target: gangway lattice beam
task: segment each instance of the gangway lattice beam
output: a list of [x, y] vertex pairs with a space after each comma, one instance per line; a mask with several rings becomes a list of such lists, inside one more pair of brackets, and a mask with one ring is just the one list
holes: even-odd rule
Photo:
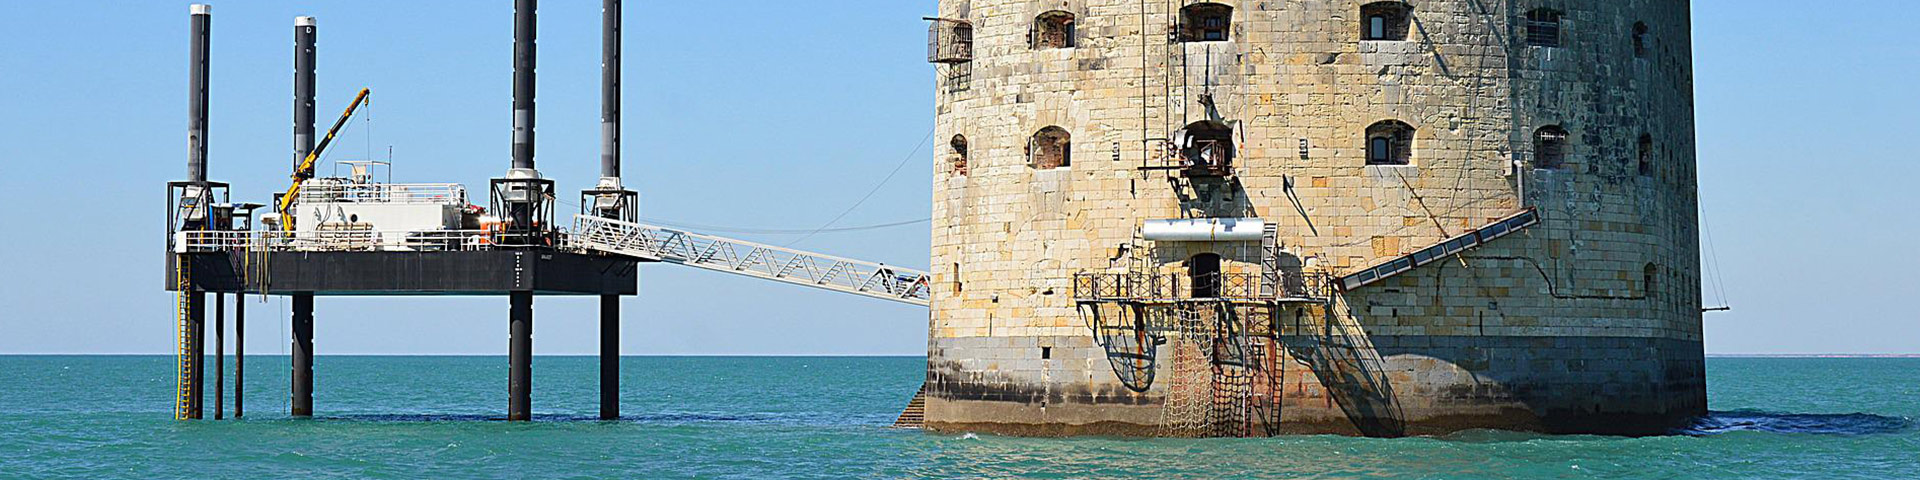
[[1339, 285], [1342, 290], [1349, 291], [1381, 281], [1421, 266], [1429, 264], [1516, 232], [1539, 223], [1539, 216], [1535, 209], [1529, 208], [1512, 214], [1480, 228], [1445, 240], [1441, 242], [1340, 278]]
[[688, 266], [928, 307], [930, 301], [929, 276], [927, 272], [878, 263], [849, 259], [657, 226], [584, 215], [575, 216], [574, 230], [565, 244], [570, 248]]

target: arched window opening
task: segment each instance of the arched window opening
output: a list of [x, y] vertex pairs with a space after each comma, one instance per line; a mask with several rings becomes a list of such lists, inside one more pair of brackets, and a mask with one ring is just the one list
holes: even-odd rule
[[1367, 143], [1366, 152], [1368, 165], [1411, 165], [1414, 130], [1409, 124], [1395, 120], [1384, 120], [1369, 126], [1366, 131]]
[[1030, 161], [1030, 165], [1034, 168], [1043, 170], [1071, 166], [1071, 135], [1065, 130], [1056, 126], [1048, 126], [1038, 131], [1031, 139], [1027, 150]]
[[1648, 298], [1652, 298], [1657, 288], [1657, 284], [1658, 266], [1653, 263], [1648, 263], [1643, 268], [1642, 283], [1643, 295]]
[[1234, 134], [1231, 126], [1221, 122], [1207, 120], [1190, 124], [1175, 133], [1175, 141], [1181, 157], [1181, 164], [1191, 172], [1207, 174], [1222, 175], [1231, 171], [1232, 164], [1236, 151], [1233, 140]]
[[1646, 42], [1648, 33], [1648, 26], [1643, 22], [1636, 22], [1633, 27], [1632, 39], [1633, 45], [1633, 53], [1636, 58], [1644, 58], [1646, 54], [1647, 48]]
[[968, 145], [967, 140], [963, 135], [955, 134], [950, 141], [951, 154], [950, 152], [951, 169], [952, 173], [960, 175], [967, 175], [969, 170]]
[[1640, 176], [1649, 176], [1652, 174], [1653, 140], [1650, 134], [1644, 134], [1639, 138], [1637, 154], [1638, 162], [1637, 171]]
[[1558, 169], [1563, 167], [1568, 149], [1568, 133], [1558, 125], [1548, 125], [1537, 130], [1534, 139], [1534, 167], [1542, 169]]
[[1217, 3], [1197, 3], [1181, 8], [1181, 30], [1180, 41], [1188, 42], [1229, 41], [1232, 13], [1232, 7]]
[[1075, 19], [1073, 14], [1068, 12], [1055, 10], [1043, 13], [1036, 17], [1030, 32], [1030, 40], [1033, 49], [1073, 48], [1075, 44]]
[[1561, 31], [1562, 15], [1560, 11], [1548, 8], [1538, 8], [1526, 13], [1526, 42], [1528, 46], [1549, 47], [1559, 47], [1561, 43]]
[[1398, 41], [1407, 39], [1411, 16], [1411, 6], [1401, 1], [1379, 1], [1361, 6], [1362, 32], [1362, 40]]
[[1216, 298], [1220, 296], [1221, 284], [1221, 259], [1218, 254], [1210, 253], [1202, 253], [1190, 257], [1186, 263], [1190, 281], [1190, 298]]

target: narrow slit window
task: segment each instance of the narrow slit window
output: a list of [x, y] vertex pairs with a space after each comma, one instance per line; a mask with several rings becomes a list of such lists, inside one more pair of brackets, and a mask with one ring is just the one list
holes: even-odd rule
[[1361, 7], [1362, 29], [1362, 39], [1373, 41], [1399, 41], [1407, 39], [1411, 21], [1411, 5], [1400, 1], [1381, 1], [1366, 4]]
[[1640, 176], [1651, 176], [1653, 165], [1653, 151], [1654, 147], [1653, 140], [1650, 134], [1643, 134], [1640, 138], [1638, 143], [1637, 158], [1637, 171]]
[[1218, 3], [1197, 3], [1181, 8], [1181, 30], [1180, 41], [1187, 42], [1226, 41], [1230, 39], [1232, 7]]
[[1642, 284], [1643, 294], [1646, 298], [1653, 298], [1657, 287], [1658, 266], [1653, 263], [1648, 263], [1643, 268]]
[[967, 175], [969, 171], [968, 144], [967, 139], [962, 135], [956, 134], [950, 141], [950, 164], [951, 172], [958, 175]]
[[1647, 51], [1647, 46], [1648, 26], [1643, 22], [1636, 22], [1633, 27], [1632, 41], [1633, 53], [1636, 58], [1645, 58]]
[[1526, 22], [1525, 37], [1527, 45], [1542, 47], [1561, 47], [1562, 13], [1557, 10], [1546, 8], [1539, 8], [1526, 13]]

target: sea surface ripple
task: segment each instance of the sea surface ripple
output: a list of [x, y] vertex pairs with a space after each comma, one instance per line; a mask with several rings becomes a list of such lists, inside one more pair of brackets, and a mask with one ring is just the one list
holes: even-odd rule
[[506, 363], [502, 357], [320, 357], [316, 362], [318, 419], [298, 420], [287, 417], [287, 357], [249, 356], [245, 421], [171, 421], [171, 356], [0, 356], [0, 453], [0, 478], [304, 478], [1159, 478], [1454, 479], [1533, 478], [1920, 478], [1920, 359], [1712, 358], [1707, 362], [1713, 414], [1667, 436], [1629, 438], [1472, 431], [1436, 438], [1377, 439], [1313, 436], [1249, 439], [1019, 438], [967, 433], [937, 434], [886, 428], [924, 376], [924, 358], [746, 357], [630, 357], [622, 360], [623, 418], [597, 421], [596, 359], [585, 357], [537, 357], [534, 423], [504, 423]]

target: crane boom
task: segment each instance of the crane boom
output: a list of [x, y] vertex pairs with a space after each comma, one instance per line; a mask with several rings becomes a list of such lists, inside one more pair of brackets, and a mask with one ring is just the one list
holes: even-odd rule
[[276, 212], [280, 214], [282, 229], [289, 232], [294, 229], [294, 221], [289, 212], [304, 182], [313, 177], [316, 162], [338, 132], [347, 122], [370, 93], [370, 89], [363, 88], [335, 122], [328, 130], [326, 134], [295, 170], [292, 176], [293, 181], [290, 187], [281, 197]]

